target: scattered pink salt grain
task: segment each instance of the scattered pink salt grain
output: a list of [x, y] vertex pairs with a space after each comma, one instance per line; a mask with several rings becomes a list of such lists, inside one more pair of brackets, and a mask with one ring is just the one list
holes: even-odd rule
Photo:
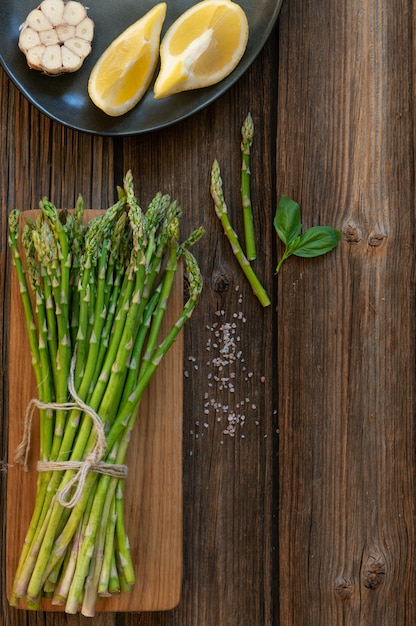
[[[242, 440], [246, 437], [241, 432], [248, 418], [255, 416], [254, 424], [258, 426], [260, 422], [257, 415], [257, 406], [247, 394], [248, 385], [252, 386], [257, 380], [253, 372], [247, 370], [245, 363], [246, 359], [241, 344], [241, 339], [247, 319], [242, 310], [237, 311], [228, 316], [224, 309], [219, 309], [214, 312], [216, 320], [205, 326], [206, 334], [205, 349], [209, 356], [204, 364], [204, 368], [209, 368], [206, 378], [206, 389], [203, 395], [203, 404], [202, 413], [204, 417], [203, 428], [200, 428], [199, 419], [195, 423], [195, 428], [189, 432], [194, 439], [203, 438], [205, 433], [209, 433], [210, 425], [209, 416], [214, 415], [215, 423], [226, 422], [221, 433], [232, 438], [238, 434]], [[189, 378], [192, 371], [198, 371], [199, 365], [195, 356], [189, 356], [188, 361], [192, 367], [190, 371], [185, 370], [185, 377]], [[238, 304], [242, 304], [242, 293], [238, 294]], [[264, 383], [266, 377], [260, 376], [259, 382]], [[234, 290], [239, 291], [238, 285]]]

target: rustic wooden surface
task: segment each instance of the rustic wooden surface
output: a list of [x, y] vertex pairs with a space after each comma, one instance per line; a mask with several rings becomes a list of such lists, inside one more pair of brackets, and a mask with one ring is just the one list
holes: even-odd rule
[[279, 283], [278, 351], [280, 507], [279, 518], [281, 624], [382, 625], [416, 623], [415, 590], [415, 500], [414, 401], [415, 397], [414, 280], [414, 111], [412, 37], [415, 16], [412, 2], [369, 1], [301, 2], [287, 1], [280, 25], [277, 157], [278, 186], [295, 195], [305, 208], [305, 227], [317, 220], [336, 224], [345, 234], [337, 253], [314, 263], [293, 263]]
[[[185, 333], [183, 478], [184, 500], [183, 590], [179, 607], [169, 612], [101, 615], [92, 621], [99, 626], [250, 626], [254, 625], [309, 626], [413, 626], [416, 622], [415, 584], [414, 451], [415, 349], [414, 326], [414, 90], [414, 5], [407, 1], [285, 0], [277, 28], [250, 70], [226, 95], [197, 115], [169, 129], [144, 136], [116, 140], [89, 136], [62, 128], [32, 109], [1, 72], [1, 243], [2, 399], [1, 458], [6, 460], [9, 266], [6, 242], [6, 210], [35, 207], [41, 195], [49, 195], [57, 205], [72, 206], [79, 191], [90, 206], [108, 206], [126, 168], [132, 168], [143, 205], [158, 188], [176, 197], [184, 208], [186, 229], [202, 224], [208, 229], [199, 256], [206, 283], [202, 301]], [[220, 159], [226, 192], [236, 228], [241, 231], [239, 208], [239, 135], [241, 122], [250, 110], [257, 128], [252, 165], [259, 258], [255, 265], [274, 302], [265, 312], [258, 306], [241, 275], [213, 213], [208, 186], [212, 159]], [[272, 221], [277, 199], [284, 192], [301, 203], [304, 226], [328, 223], [344, 232], [337, 251], [315, 261], [290, 259], [278, 279], [274, 275], [276, 252]], [[217, 372], [209, 348], [234, 322], [239, 337], [235, 392], [212, 381]], [[6, 626], [88, 624], [88, 618], [18, 612], [7, 607], [2, 577], [2, 620]], [[223, 434], [229, 413], [218, 416], [214, 409], [225, 407], [247, 417], [232, 436]], [[2, 507], [8, 475], [2, 471]]]

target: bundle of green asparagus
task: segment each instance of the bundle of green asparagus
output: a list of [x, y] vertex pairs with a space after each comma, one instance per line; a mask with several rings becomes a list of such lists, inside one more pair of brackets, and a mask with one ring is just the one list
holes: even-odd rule
[[[12, 211], [9, 221], [9, 239], [21, 292], [38, 394], [34, 402], [39, 411], [40, 441], [36, 502], [14, 579], [11, 604], [17, 605], [22, 598], [28, 608], [36, 610], [43, 596], [72, 614], [80, 611], [87, 616], [94, 616], [97, 597], [129, 590], [136, 580], [124, 524], [123, 502], [126, 452], [143, 393], [163, 357], [192, 313], [202, 289], [200, 270], [190, 248], [204, 234], [202, 229], [195, 230], [186, 241], [180, 243], [179, 227], [181, 210], [167, 195], [157, 194], [144, 212], [135, 197], [132, 176], [128, 171], [115, 204], [85, 224], [83, 202], [80, 197], [73, 212], [60, 211], [45, 197], [40, 203], [40, 212], [35, 220], [26, 219], [19, 247], [19, 211]], [[160, 332], [179, 258], [183, 259], [189, 285], [189, 296], [176, 322], [162, 338]], [[30, 418], [27, 422], [26, 438], [30, 437]], [[25, 455], [27, 440], [18, 453]], [[20, 246], [24, 249], [25, 262], [20, 255]]]

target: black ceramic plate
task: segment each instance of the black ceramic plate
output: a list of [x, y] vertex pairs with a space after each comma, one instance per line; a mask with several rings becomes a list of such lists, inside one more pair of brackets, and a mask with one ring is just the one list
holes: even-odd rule
[[[105, 135], [125, 135], [142, 133], [170, 125], [191, 115], [219, 97], [244, 73], [264, 46], [278, 15], [283, 0], [240, 0], [239, 3], [246, 12], [250, 31], [248, 45], [242, 60], [232, 74], [217, 85], [176, 95], [160, 100], [154, 100], [152, 86], [134, 109], [123, 116], [113, 118], [106, 115], [93, 104], [87, 93], [88, 77], [93, 66], [100, 55], [113, 39], [132, 23], [141, 17], [156, 4], [158, 0], [85, 0], [84, 4], [88, 7], [88, 15], [95, 21], [95, 32], [92, 52], [78, 72], [54, 77], [49, 77], [28, 68], [25, 57], [18, 47], [19, 26], [25, 19], [30, 10], [37, 7], [41, 0], [0, 0], [0, 61], [10, 77], [23, 94], [40, 110], [51, 118], [67, 126], [90, 133]], [[162, 32], [162, 36], [171, 23], [189, 7], [195, 4], [197, 0], [167, 0], [167, 13]]]

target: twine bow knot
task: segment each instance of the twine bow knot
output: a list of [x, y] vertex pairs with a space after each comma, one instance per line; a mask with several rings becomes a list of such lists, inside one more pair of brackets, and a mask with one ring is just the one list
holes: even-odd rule
[[28, 456], [30, 448], [33, 415], [36, 408], [69, 411], [77, 409], [89, 415], [92, 420], [96, 436], [96, 441], [93, 449], [87, 454], [83, 460], [52, 461], [37, 461], [37, 471], [42, 472], [73, 470], [75, 474], [67, 480], [57, 495], [59, 503], [66, 508], [73, 508], [81, 499], [89, 471], [104, 474], [117, 478], [125, 478], [127, 474], [127, 466], [109, 463], [102, 461], [107, 447], [103, 422], [97, 412], [80, 398], [75, 389], [74, 381], [75, 353], [72, 359], [68, 384], [69, 391], [74, 401], [62, 403], [50, 402], [43, 402], [36, 398], [31, 399], [28, 405], [25, 416], [23, 437], [15, 452], [15, 461], [24, 465], [26, 471], [28, 471]]

